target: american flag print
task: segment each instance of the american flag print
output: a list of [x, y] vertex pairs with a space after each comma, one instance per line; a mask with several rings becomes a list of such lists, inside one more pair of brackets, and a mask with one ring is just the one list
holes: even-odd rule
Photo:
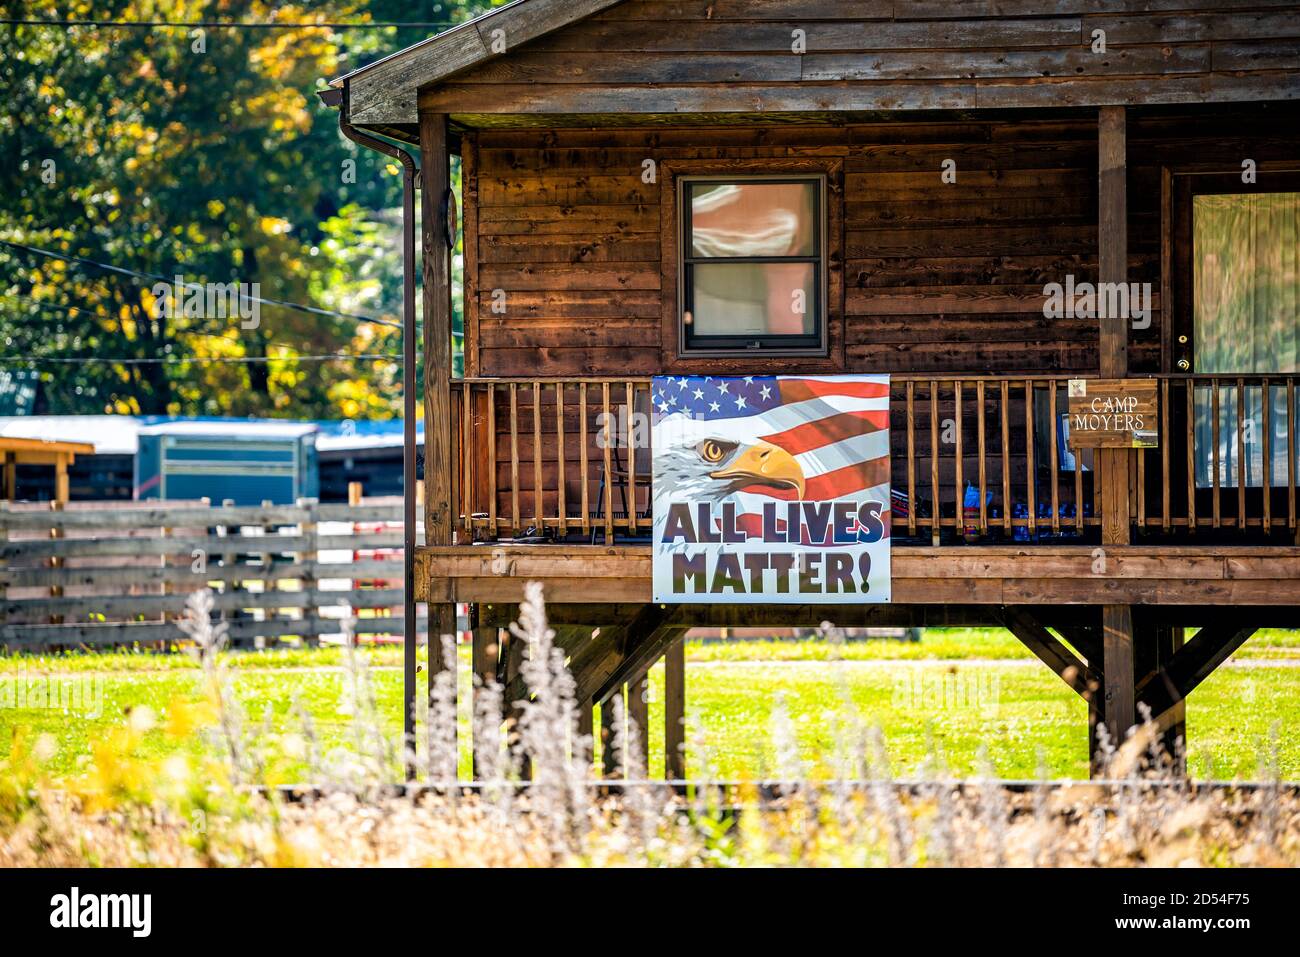
[[889, 601], [890, 452], [888, 376], [871, 375], [836, 376], [655, 376], [651, 391], [656, 601], [872, 602]]

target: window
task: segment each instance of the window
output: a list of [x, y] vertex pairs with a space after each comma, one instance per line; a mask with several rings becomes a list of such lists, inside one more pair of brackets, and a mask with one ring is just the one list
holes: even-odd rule
[[760, 351], [771, 354], [824, 354], [826, 349], [825, 176], [817, 174], [763, 177], [684, 177], [680, 178], [680, 339], [683, 354], [733, 354]]
[[1204, 373], [1300, 373], [1300, 300], [1300, 192], [1269, 193], [1207, 194], [1192, 196], [1193, 274], [1193, 330], [1197, 371]]

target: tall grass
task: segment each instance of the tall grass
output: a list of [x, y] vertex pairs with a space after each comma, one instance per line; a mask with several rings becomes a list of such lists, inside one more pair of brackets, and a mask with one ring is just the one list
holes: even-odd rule
[[[191, 596], [185, 623], [204, 673], [204, 701], [172, 703], [162, 715], [138, 709], [98, 746], [83, 775], [55, 787], [46, 771], [51, 741], [17, 739], [0, 771], [0, 864], [9, 866], [164, 865], [463, 865], [598, 866], [879, 865], [883, 866], [1270, 865], [1300, 863], [1300, 799], [1266, 771], [1264, 782], [1232, 788], [1198, 786], [1177, 776], [1149, 722], [1108, 752], [1103, 782], [1026, 786], [999, 781], [984, 755], [976, 778], [956, 779], [937, 745], [917, 777], [901, 781], [891, 768], [884, 735], [855, 711], [846, 686], [840, 685], [823, 718], [835, 733], [834, 778], [811, 781], [800, 756], [790, 715], [779, 698], [770, 711], [776, 784], [749, 782], [723, 788], [708, 776], [676, 789], [645, 779], [644, 738], [616, 699], [612, 755], [629, 774], [614, 787], [593, 775], [591, 737], [581, 733], [575, 685], [547, 622], [541, 587], [530, 583], [510, 634], [528, 648], [522, 672], [530, 693], [506, 715], [500, 688], [490, 681], [475, 697], [476, 786], [456, 781], [455, 649], [448, 638], [435, 644], [444, 665], [431, 678], [425, 741], [395, 742], [383, 728], [365, 655], [346, 652], [346, 704], [351, 731], [337, 747], [325, 748], [304, 708], [298, 730], [273, 743], [268, 725], [245, 713], [232, 688], [221, 623], [213, 621], [210, 594]], [[210, 740], [201, 758], [143, 756], [142, 735], [158, 726], [178, 741], [200, 733]], [[309, 789], [292, 794], [268, 785], [282, 752], [307, 766]], [[416, 770], [420, 786], [402, 787], [392, 777], [402, 758]], [[830, 659], [840, 655], [841, 635], [828, 625], [822, 633]], [[692, 741], [700, 766], [709, 768], [708, 741]]]

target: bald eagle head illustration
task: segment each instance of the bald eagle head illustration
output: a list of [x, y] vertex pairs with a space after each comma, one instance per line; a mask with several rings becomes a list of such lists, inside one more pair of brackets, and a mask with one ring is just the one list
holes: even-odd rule
[[665, 510], [668, 500], [720, 502], [741, 489], [756, 486], [794, 490], [801, 499], [805, 490], [805, 475], [796, 458], [780, 447], [759, 439], [741, 441], [716, 437], [690, 437], [657, 449], [655, 461], [656, 479], [655, 483], [656, 499], [661, 499]]

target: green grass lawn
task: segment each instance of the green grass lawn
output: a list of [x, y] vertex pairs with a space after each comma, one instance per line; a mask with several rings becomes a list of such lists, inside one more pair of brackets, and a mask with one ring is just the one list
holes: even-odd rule
[[[881, 640], [845, 644], [837, 663], [825, 641], [688, 644], [688, 769], [692, 775], [708, 772], [735, 780], [780, 774], [771, 733], [775, 703], [782, 700], [806, 771], [825, 774], [834, 752], [834, 726], [827, 714], [846, 698], [865, 722], [883, 730], [895, 774], [911, 774], [936, 758], [960, 775], [978, 771], [981, 746], [999, 775], [1012, 778], [1086, 775], [1086, 717], [1084, 705], [1004, 631], [936, 628], [917, 643]], [[59, 745], [51, 764], [57, 774], [74, 774], [90, 760], [95, 742], [143, 706], [162, 716], [173, 701], [195, 701], [201, 697], [200, 673], [187, 655], [117, 654], [0, 659], [0, 718], [0, 758], [9, 753], [15, 733], [52, 735]], [[1294, 728], [1300, 697], [1300, 666], [1300, 638], [1289, 632], [1261, 632], [1195, 692], [1189, 703], [1190, 762], [1196, 776], [1254, 776], [1260, 754], [1270, 749], [1270, 728]], [[265, 727], [272, 750], [286, 755], [276, 773], [280, 780], [301, 780], [302, 710], [307, 712], [323, 749], [345, 741], [351, 728], [340, 649], [257, 652], [230, 656], [237, 694], [246, 705], [248, 726]], [[16, 705], [16, 683], [44, 674], [77, 675], [103, 693], [100, 714]], [[400, 648], [368, 649], [379, 707], [395, 737], [400, 725]], [[651, 769], [662, 774], [662, 668], [651, 674]], [[1280, 733], [1275, 748], [1282, 777], [1300, 779], [1300, 740]], [[178, 744], [159, 729], [144, 735], [145, 751], [201, 750], [200, 739]], [[468, 649], [462, 649], [462, 740], [468, 740]]]

